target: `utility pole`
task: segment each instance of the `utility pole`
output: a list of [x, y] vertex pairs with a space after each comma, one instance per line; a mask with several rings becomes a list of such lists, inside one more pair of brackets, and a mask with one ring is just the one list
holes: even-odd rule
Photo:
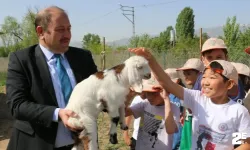
[[202, 48], [202, 39], [203, 41], [202, 36], [202, 28], [200, 28], [200, 51]]
[[106, 46], [105, 43], [105, 37], [103, 37], [103, 51], [101, 52], [102, 58], [101, 63], [102, 61], [102, 70], [105, 70], [106, 66], [106, 57], [105, 54], [106, 56], [105, 52], [106, 48], [104, 47]]
[[[133, 29], [133, 37], [135, 37], [135, 22], [134, 15], [135, 17], [134, 12], [134, 7], [126, 6], [124, 6], [120, 4], [121, 8], [121, 10], [124, 12], [122, 14], [132, 23]], [[130, 17], [128, 16], [132, 16], [132, 20]], [[134, 45], [134, 47], [137, 47], [137, 45]], [[129, 55], [130, 57], [130, 52]]]
[[[121, 8], [121, 10], [124, 12], [122, 14], [132, 23], [133, 27], [133, 36], [135, 36], [135, 28], [134, 13], [134, 7], [126, 6], [124, 6], [120, 4]], [[132, 16], [132, 19], [131, 19], [127, 16]]]

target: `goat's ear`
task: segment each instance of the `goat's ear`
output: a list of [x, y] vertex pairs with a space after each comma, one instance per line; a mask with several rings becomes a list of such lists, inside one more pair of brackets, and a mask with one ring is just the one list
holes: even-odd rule
[[139, 70], [137, 67], [137, 65], [138, 65], [136, 61], [135, 62], [135, 63], [129, 66], [128, 69], [128, 74], [129, 84], [133, 87], [136, 92], [140, 92], [142, 89], [142, 79], [140, 75]]
[[143, 87], [142, 83], [136, 83], [132, 85], [132, 89], [133, 88], [135, 92], [140, 93], [142, 92], [143, 88]]

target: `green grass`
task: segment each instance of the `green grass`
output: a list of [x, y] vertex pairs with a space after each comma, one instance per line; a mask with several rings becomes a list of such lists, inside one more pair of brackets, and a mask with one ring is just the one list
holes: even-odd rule
[[[122, 129], [121, 131], [120, 128], [119, 124], [117, 128], [118, 144], [111, 144], [109, 141], [109, 135], [110, 121], [109, 117], [107, 113], [102, 113], [99, 115], [98, 122], [98, 140], [100, 148], [100, 150], [128, 150], [130, 149], [129, 146], [126, 145], [123, 139]], [[129, 131], [132, 131], [130, 127]]]
[[0, 86], [4, 86], [6, 83], [7, 72], [0, 72]]

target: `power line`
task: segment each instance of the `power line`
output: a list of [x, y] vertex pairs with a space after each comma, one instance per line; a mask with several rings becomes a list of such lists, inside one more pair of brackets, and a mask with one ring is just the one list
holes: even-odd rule
[[175, 2], [179, 1], [178, 0], [174, 0], [172, 1], [164, 2], [151, 4], [143, 5], [138, 5], [133, 7], [151, 7], [159, 5], [163, 5]]
[[93, 22], [94, 21], [95, 21], [99, 19], [107, 16], [119, 10], [121, 8], [118, 8], [114, 9], [114, 10], [104, 14], [105, 15], [102, 15], [98, 17], [92, 19], [84, 23], [85, 25]]
[[[175, 2], [179, 1], [178, 0], [175, 0], [171, 1], [158, 3], [150, 4], [141, 5], [133, 6], [134, 8], [138, 7], [142, 7], [146, 8], [147, 7], [151, 7], [159, 5], [163, 5]], [[105, 14], [98, 17], [92, 19], [82, 24], [84, 24], [85, 25], [93, 22], [99, 19], [107, 16], [119, 10], [121, 8], [117, 8], [112, 11], [105, 13]]]

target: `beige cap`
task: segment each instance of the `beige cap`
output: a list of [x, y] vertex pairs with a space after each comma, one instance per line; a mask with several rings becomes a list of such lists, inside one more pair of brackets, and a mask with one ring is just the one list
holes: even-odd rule
[[234, 84], [238, 84], [238, 74], [236, 68], [232, 65], [233, 64], [229, 62], [224, 60], [213, 60], [215, 61], [211, 61], [208, 66], [210, 66], [211, 63], [216, 62], [217, 62], [222, 66], [223, 70], [221, 74], [227, 78], [232, 80], [236, 83]]
[[246, 53], [250, 54], [250, 47], [247, 47], [245, 50]]
[[214, 38], [208, 38], [210, 39], [206, 40], [202, 47], [202, 49], [201, 53], [202, 53], [209, 50], [214, 49], [227, 49], [227, 48], [223, 40], [222, 39]]
[[164, 71], [169, 75], [169, 76], [173, 82], [177, 83], [177, 80], [180, 79], [180, 78], [177, 71], [176, 72], [176, 68], [169, 68]]
[[[162, 88], [161, 87], [159, 83], [154, 76], [152, 72], [151, 74], [151, 78], [147, 80], [143, 80], [143, 90], [141, 91], [148, 92], [157, 92], [161, 91]], [[159, 89], [156, 89], [152, 87], [159, 87]]]
[[242, 63], [239, 63], [231, 62], [234, 66], [236, 69], [238, 73], [239, 74], [240, 74], [250, 77], [250, 68], [246, 65]]
[[198, 71], [203, 72], [205, 68], [205, 67], [203, 63], [200, 59], [196, 58], [192, 58], [186, 61], [188, 62], [185, 63], [183, 67], [176, 69], [179, 70], [187, 70], [194, 69]]

